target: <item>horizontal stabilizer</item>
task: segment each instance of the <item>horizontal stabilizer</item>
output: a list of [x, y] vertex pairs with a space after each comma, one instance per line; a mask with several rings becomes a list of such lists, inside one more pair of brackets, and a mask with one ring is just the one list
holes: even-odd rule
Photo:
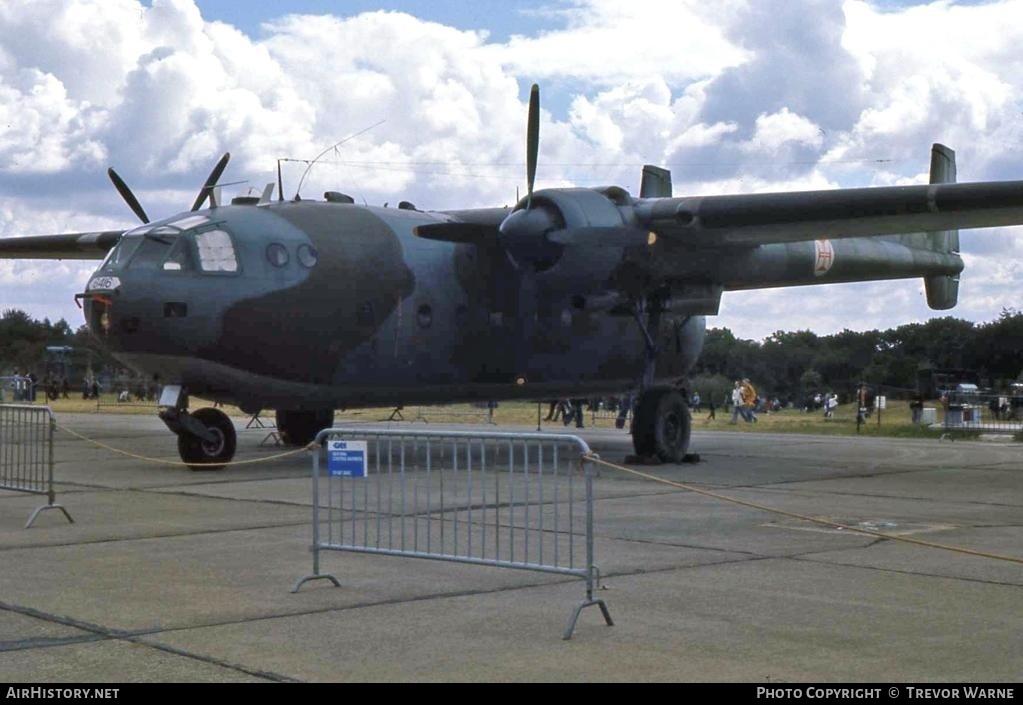
[[[939, 275], [924, 277], [926, 295], [929, 307], [935, 310], [947, 310], [955, 307], [958, 299], [959, 274], [943, 276]], [[954, 151], [941, 144], [933, 144], [932, 149], [930, 171], [930, 183], [956, 183], [957, 171]], [[928, 249], [941, 253], [958, 255], [960, 247], [959, 240], [959, 231], [955, 229], [928, 232], [924, 235]]]

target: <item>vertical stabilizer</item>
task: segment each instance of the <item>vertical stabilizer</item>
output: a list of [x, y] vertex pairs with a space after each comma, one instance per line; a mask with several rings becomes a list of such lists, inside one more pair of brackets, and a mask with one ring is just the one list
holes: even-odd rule
[[[958, 275], [952, 276], [937, 275], [924, 278], [928, 305], [934, 310], [944, 310], [952, 308], [956, 305], [958, 297], [959, 281]], [[953, 183], [957, 181], [955, 152], [947, 147], [937, 143], [932, 146], [930, 173], [930, 183]], [[958, 255], [960, 245], [958, 229], [926, 233], [929, 249], [939, 252]]]
[[640, 195], [641, 198], [668, 197], [673, 197], [671, 171], [662, 168], [646, 164], [643, 168]]

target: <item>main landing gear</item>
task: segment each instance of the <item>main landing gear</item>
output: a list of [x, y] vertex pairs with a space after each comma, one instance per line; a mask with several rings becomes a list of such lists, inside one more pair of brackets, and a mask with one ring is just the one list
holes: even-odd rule
[[638, 301], [632, 314], [644, 337], [645, 349], [645, 360], [643, 376], [640, 382], [640, 395], [634, 411], [631, 433], [635, 452], [639, 459], [681, 464], [687, 457], [691, 433], [691, 415], [684, 392], [670, 387], [651, 386], [654, 380], [658, 349], [651, 331], [658, 331], [662, 306], [660, 300]]
[[334, 409], [309, 410], [296, 411], [278, 410], [276, 414], [276, 424], [283, 442], [292, 446], [305, 446], [314, 440], [319, 431], [333, 426], [334, 418]]
[[653, 387], [642, 392], [633, 418], [632, 433], [634, 449], [637, 455], [643, 458], [656, 458], [662, 462], [671, 463], [681, 463], [686, 457], [689, 447], [691, 432], [691, 415], [683, 394], [671, 388], [665, 387]]

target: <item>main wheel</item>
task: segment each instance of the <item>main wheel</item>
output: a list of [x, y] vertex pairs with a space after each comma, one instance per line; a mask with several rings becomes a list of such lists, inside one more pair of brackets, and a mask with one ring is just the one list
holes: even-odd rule
[[663, 462], [679, 463], [683, 460], [688, 450], [691, 432], [691, 416], [685, 398], [678, 392], [669, 388], [655, 388], [644, 391], [640, 399], [633, 422], [632, 433], [635, 452], [641, 456], [655, 456]]
[[214, 408], [202, 408], [193, 413], [192, 417], [204, 425], [216, 437], [210, 443], [184, 432], [178, 435], [178, 446], [180, 457], [193, 470], [221, 470], [234, 456], [236, 449], [236, 434], [232, 421], [221, 411]]
[[305, 411], [297, 411], [277, 410], [276, 415], [276, 424], [283, 442], [292, 446], [303, 446], [313, 441], [318, 432], [325, 428], [333, 426], [334, 413], [332, 409], [325, 410]]

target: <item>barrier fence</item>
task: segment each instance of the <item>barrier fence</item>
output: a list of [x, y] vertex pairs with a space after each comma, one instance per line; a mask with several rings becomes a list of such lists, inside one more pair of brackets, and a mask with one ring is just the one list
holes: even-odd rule
[[2, 404], [0, 408], [0, 489], [44, 495], [48, 498], [48, 503], [36, 509], [29, 518], [25, 528], [30, 528], [40, 513], [47, 510], [59, 509], [71, 523], [75, 523], [64, 507], [55, 503], [53, 439], [56, 426], [55, 419], [49, 407], [8, 404]]
[[562, 638], [570, 639], [582, 609], [598, 605], [608, 626], [613, 624], [606, 603], [593, 597], [598, 575], [594, 556], [593, 471], [588, 444], [573, 435], [386, 430], [331, 428], [318, 433], [312, 464], [313, 573], [296, 582], [294, 593], [310, 580], [325, 579], [340, 587], [337, 577], [319, 571], [322, 550], [420, 558], [537, 571], [578, 577], [585, 581], [585, 599], [573, 610]]
[[946, 430], [974, 430], [1007, 433], [1018, 433], [1023, 431], [1023, 397], [1002, 394], [970, 393], [972, 394], [953, 394], [945, 411], [943, 425]]

